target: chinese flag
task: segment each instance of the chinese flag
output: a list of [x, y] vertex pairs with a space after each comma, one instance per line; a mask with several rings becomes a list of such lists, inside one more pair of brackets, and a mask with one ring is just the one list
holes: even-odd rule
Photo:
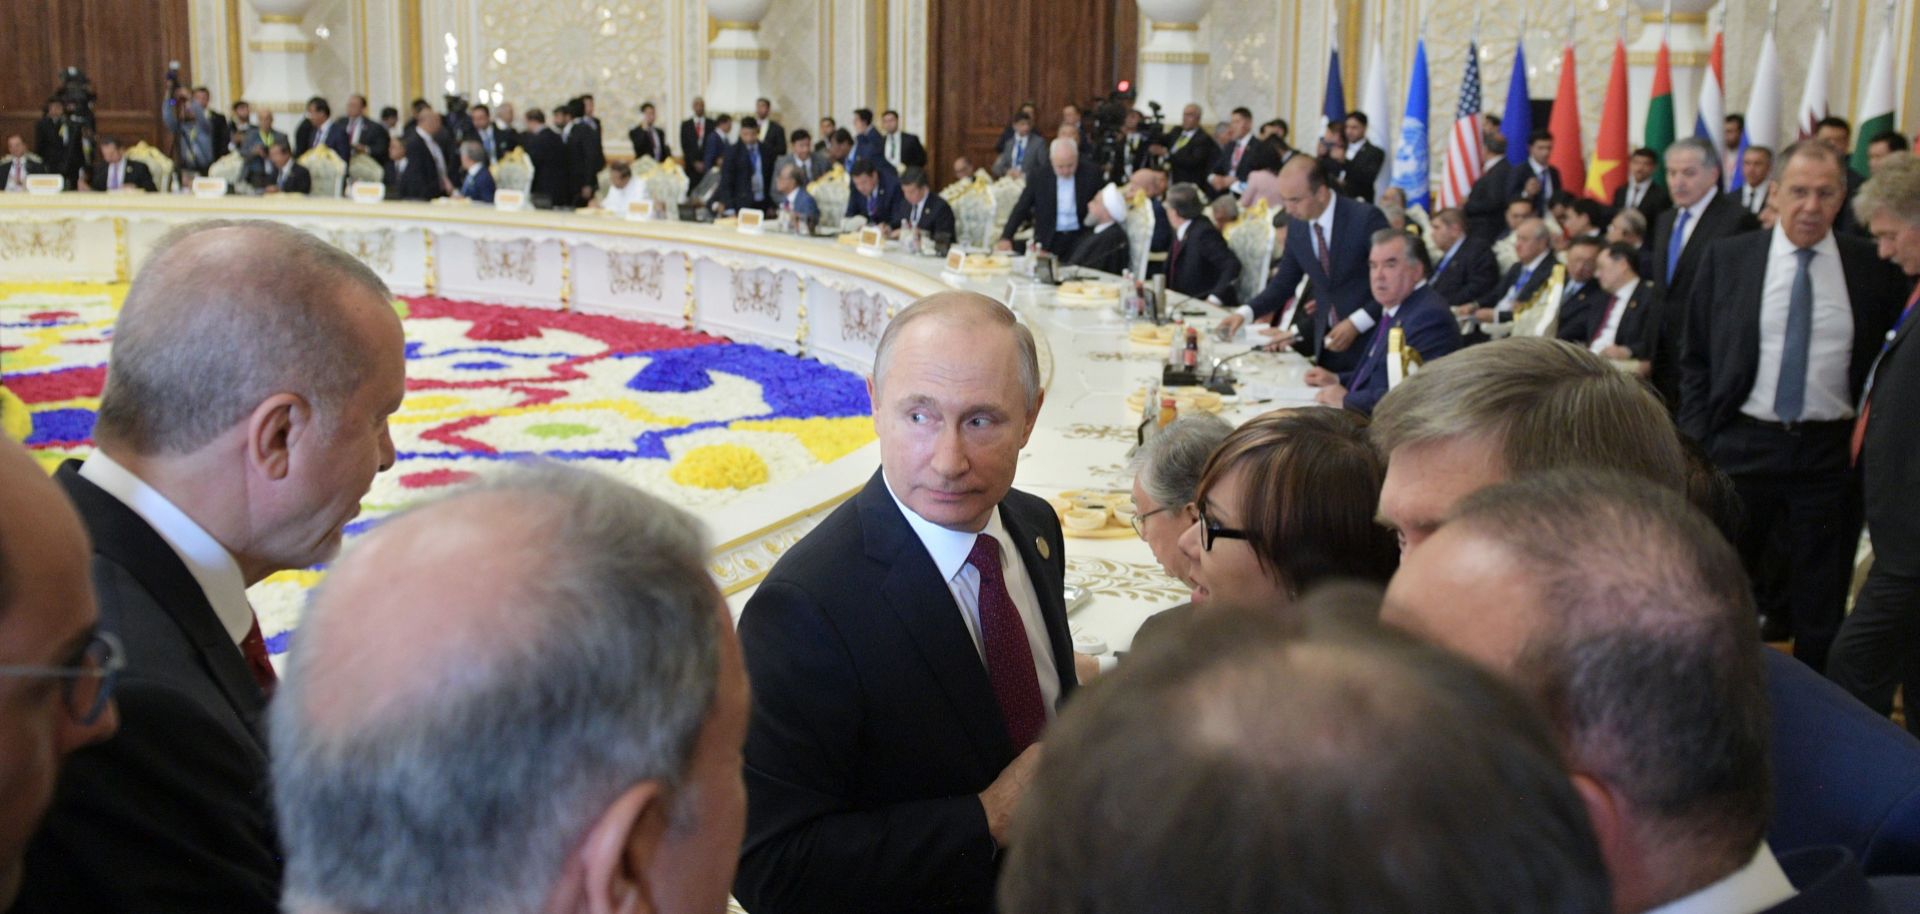
[[1617, 40], [1605, 99], [1596, 138], [1596, 147], [1585, 180], [1585, 195], [1599, 202], [1610, 204], [1614, 193], [1627, 182], [1626, 166], [1630, 152], [1628, 133], [1629, 108], [1626, 51], [1623, 43]]

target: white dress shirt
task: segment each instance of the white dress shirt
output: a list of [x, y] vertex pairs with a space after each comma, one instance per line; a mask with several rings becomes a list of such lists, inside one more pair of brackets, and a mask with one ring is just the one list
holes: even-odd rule
[[885, 136], [884, 158], [898, 171], [902, 169], [902, 164], [900, 153], [901, 134], [898, 130]]
[[1763, 842], [1749, 863], [1726, 877], [1691, 894], [1650, 910], [1644, 914], [1757, 914], [1795, 897], [1798, 893], [1779, 865], [1769, 847]]
[[1531, 167], [1535, 178], [1540, 182], [1542, 195], [1550, 200], [1557, 189], [1553, 184], [1552, 178], [1547, 166], [1529, 158], [1528, 163]]
[[1626, 186], [1625, 205], [1629, 207], [1638, 207], [1644, 201], [1646, 193], [1651, 189], [1653, 183], [1650, 177], [1646, 182], [1636, 183], [1630, 180]]
[[[985, 652], [979, 616], [980, 573], [967, 562], [979, 534], [954, 531], [928, 521], [916, 514], [893, 494], [889, 482], [888, 491], [918, 539], [929, 554], [952, 595], [984, 665]], [[995, 509], [982, 533], [993, 536], [999, 543], [1003, 580], [1023, 623], [1034, 662], [1040, 689], [1048, 720], [1054, 719], [1060, 692], [1060, 680], [1038, 598], [1016, 546]]]
[[27, 160], [24, 155], [13, 160], [8, 167], [5, 189], [11, 192], [24, 192], [26, 188], [25, 182], [27, 177], [26, 164]]
[[[1804, 408], [1800, 421], [1827, 421], [1848, 419], [1854, 416], [1849, 377], [1854, 317], [1836, 242], [1831, 230], [1813, 249], [1816, 253], [1808, 265], [1813, 291], [1813, 307]], [[1747, 416], [1764, 421], [1779, 421], [1774, 407], [1784, 346], [1792, 284], [1798, 265], [1795, 246], [1777, 226], [1769, 250], [1759, 314], [1759, 347], [1757, 371], [1750, 394], [1740, 410]]]
[[[1682, 208], [1687, 215], [1687, 220], [1682, 233], [1680, 252], [1684, 253], [1692, 235], [1697, 228], [1706, 209], [1718, 193], [1718, 187], [1710, 187], [1701, 199], [1691, 206]], [[1679, 214], [1676, 212], [1675, 219], [1678, 226]]]
[[254, 624], [254, 612], [248, 601], [244, 578], [233, 556], [199, 525], [156, 490], [97, 449], [81, 464], [80, 475], [134, 511], [172, 548], [206, 596], [220, 622], [236, 646], [245, 638]]
[[1076, 176], [1059, 177], [1056, 173], [1056, 208], [1055, 231], [1060, 232], [1071, 232], [1080, 230], [1082, 226], [1078, 213], [1077, 188]]
[[630, 201], [644, 199], [643, 193], [639, 190], [640, 186], [638, 182], [630, 178], [626, 186], [610, 186], [602, 201], [602, 206], [606, 211], [621, 215], [626, 215]]
[[1640, 286], [1641, 280], [1636, 280], [1614, 294], [1612, 303], [1604, 325], [1590, 344], [1590, 350], [1596, 354], [1603, 354], [1606, 349], [1616, 345], [1618, 331], [1632, 297]]
[[1757, 185], [1749, 184], [1742, 189], [1743, 205], [1748, 211], [1757, 215], [1764, 209], [1768, 196], [1768, 186], [1765, 182]]

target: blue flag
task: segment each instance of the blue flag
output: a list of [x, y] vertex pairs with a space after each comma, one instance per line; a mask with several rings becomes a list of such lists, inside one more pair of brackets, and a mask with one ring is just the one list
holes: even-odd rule
[[1507, 143], [1505, 158], [1510, 162], [1517, 165], [1523, 164], [1528, 158], [1528, 139], [1532, 131], [1530, 93], [1528, 86], [1523, 43], [1517, 43], [1511, 78], [1502, 118], [1501, 131]]
[[1324, 105], [1324, 115], [1327, 125], [1335, 125], [1343, 122], [1346, 116], [1346, 111], [1338, 50], [1335, 46], [1331, 50]]
[[1430, 195], [1429, 104], [1429, 88], [1426, 57], [1423, 37], [1419, 42], [1409, 79], [1409, 87], [1393, 161], [1391, 185], [1404, 191], [1409, 207], [1420, 206], [1432, 211]]

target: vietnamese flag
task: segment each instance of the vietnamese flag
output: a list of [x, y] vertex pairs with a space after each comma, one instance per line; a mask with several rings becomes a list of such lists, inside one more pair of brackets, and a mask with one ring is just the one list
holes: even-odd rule
[[1562, 183], [1560, 188], [1582, 188], [1586, 182], [1579, 109], [1578, 84], [1575, 74], [1575, 49], [1570, 42], [1564, 49], [1560, 78], [1550, 116], [1549, 130], [1555, 140], [1549, 164], [1559, 172]]
[[1585, 195], [1604, 204], [1611, 204], [1614, 193], [1627, 182], [1626, 166], [1630, 153], [1628, 134], [1629, 109], [1628, 98], [1628, 72], [1624, 42], [1616, 40], [1611, 71], [1596, 139], [1596, 146], [1584, 186]]
[[1645, 127], [1645, 146], [1655, 154], [1656, 162], [1654, 180], [1664, 186], [1664, 152], [1675, 140], [1675, 117], [1669, 49], [1664, 37], [1657, 53], [1651, 96]]

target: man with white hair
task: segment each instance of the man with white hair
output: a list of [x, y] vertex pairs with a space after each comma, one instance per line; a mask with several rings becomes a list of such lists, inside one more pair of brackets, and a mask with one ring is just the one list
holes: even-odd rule
[[739, 758], [748, 714], [747, 681], [725, 602], [705, 568], [706, 549], [698, 520], [655, 497], [587, 470], [550, 465], [510, 471], [384, 524], [332, 569], [306, 616], [273, 710], [274, 790], [287, 857], [288, 912], [419, 911], [708, 914], [724, 909], [746, 813]]
[[66, 463], [56, 474], [90, 531], [103, 629], [125, 642], [128, 661], [119, 696], [122, 729], [116, 737], [72, 756], [41, 835], [31, 851], [20, 911], [278, 912], [281, 862], [267, 799], [267, 749], [263, 713], [277, 677], [245, 588], [278, 571], [311, 567], [333, 557], [373, 478], [395, 461], [386, 421], [404, 396], [404, 337], [386, 286], [366, 265], [312, 235], [268, 221], [189, 224], [163, 239], [134, 281], [117, 320], [91, 457]]
[[1119, 187], [1108, 183], [1088, 205], [1090, 220], [1093, 224], [1088, 234], [1082, 237], [1068, 257], [1068, 264], [1102, 271], [1116, 276], [1128, 269], [1131, 262], [1127, 235], [1124, 223], [1128, 210], [1126, 197]]
[[1098, 169], [1081, 163], [1078, 144], [1070, 138], [1062, 137], [1054, 140], [1048, 149], [1053, 171], [1049, 175], [1031, 171], [1024, 189], [1012, 210], [997, 246], [999, 250], [1012, 250], [1015, 233], [1030, 223], [1032, 227], [1032, 246], [1041, 250], [1062, 254], [1071, 252], [1087, 225], [1087, 207], [1102, 185]]

